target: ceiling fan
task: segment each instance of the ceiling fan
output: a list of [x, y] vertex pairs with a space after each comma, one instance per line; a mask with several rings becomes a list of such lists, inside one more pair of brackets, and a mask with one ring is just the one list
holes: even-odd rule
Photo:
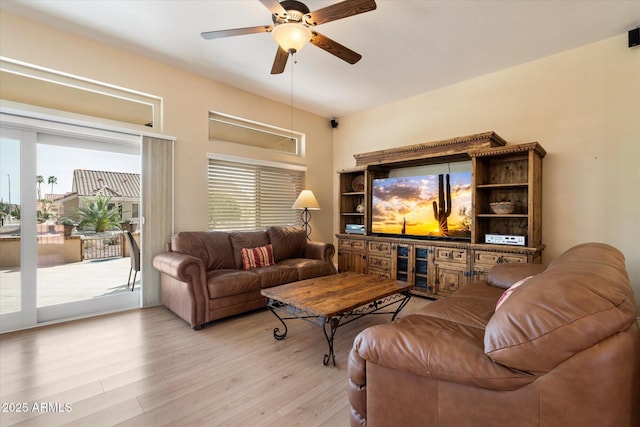
[[205, 39], [214, 39], [249, 34], [271, 32], [274, 39], [278, 44], [278, 48], [270, 74], [279, 74], [284, 71], [289, 55], [298, 51], [308, 42], [353, 65], [361, 59], [361, 55], [327, 37], [312, 30], [315, 26], [377, 9], [375, 0], [346, 0], [317, 10], [312, 12], [304, 3], [294, 0], [259, 0], [272, 14], [273, 25], [269, 25], [204, 32], [200, 35]]

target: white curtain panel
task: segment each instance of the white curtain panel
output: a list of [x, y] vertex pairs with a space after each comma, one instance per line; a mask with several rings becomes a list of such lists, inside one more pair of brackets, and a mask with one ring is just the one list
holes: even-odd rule
[[173, 161], [174, 141], [154, 137], [142, 136], [142, 177], [141, 190], [143, 195], [141, 214], [142, 218], [141, 251], [142, 289], [142, 306], [147, 307], [160, 305], [160, 273], [153, 268], [152, 262], [155, 255], [164, 251], [166, 243], [170, 241], [173, 230], [173, 203], [174, 199], [173, 188]]

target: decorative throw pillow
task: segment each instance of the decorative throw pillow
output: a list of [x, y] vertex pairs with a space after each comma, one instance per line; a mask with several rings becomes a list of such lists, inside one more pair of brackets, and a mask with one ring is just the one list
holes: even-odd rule
[[273, 248], [271, 244], [265, 246], [252, 248], [241, 248], [242, 262], [244, 271], [248, 269], [268, 266], [274, 264]]
[[506, 301], [515, 290], [533, 276], [529, 276], [522, 279], [512, 285], [506, 290], [503, 293], [499, 299], [496, 304], [495, 311], [497, 311], [502, 304]]

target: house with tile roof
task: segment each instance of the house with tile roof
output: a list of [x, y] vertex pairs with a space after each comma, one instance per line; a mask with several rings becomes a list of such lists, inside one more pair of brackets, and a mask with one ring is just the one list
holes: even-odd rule
[[73, 171], [72, 191], [54, 202], [59, 206], [58, 215], [73, 217], [76, 208], [83, 207], [88, 203], [95, 200], [97, 196], [110, 197], [110, 207], [117, 207], [123, 219], [129, 219], [134, 223], [138, 223], [140, 202], [140, 174], [132, 173], [78, 169]]

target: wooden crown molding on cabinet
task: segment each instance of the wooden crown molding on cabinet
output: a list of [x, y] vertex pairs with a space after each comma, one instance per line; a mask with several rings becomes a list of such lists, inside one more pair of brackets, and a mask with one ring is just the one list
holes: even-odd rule
[[507, 145], [490, 149], [485, 149], [474, 151], [467, 152], [470, 157], [483, 157], [490, 156], [503, 155], [526, 151], [531, 150], [535, 151], [540, 157], [544, 157], [546, 154], [546, 150], [537, 142], [531, 142], [514, 145]]
[[493, 131], [442, 140], [435, 141], [364, 153], [354, 154], [357, 166], [384, 164], [386, 166], [392, 166], [394, 162], [401, 162], [404, 166], [416, 161], [426, 161], [427, 159], [436, 158], [438, 162], [442, 162], [442, 158], [449, 157], [465, 156], [468, 160], [469, 152], [477, 149], [495, 147], [505, 146], [507, 142]]

